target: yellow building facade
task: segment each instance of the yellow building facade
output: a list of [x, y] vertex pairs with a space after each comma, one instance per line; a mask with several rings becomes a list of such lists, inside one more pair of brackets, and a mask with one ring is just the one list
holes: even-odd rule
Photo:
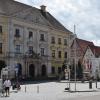
[[69, 42], [70, 44], [69, 40], [70, 41], [69, 37], [71, 33], [71, 32], [58, 31], [54, 31], [56, 32], [53, 32], [53, 34], [51, 34], [50, 48], [51, 54], [51, 69], [52, 75], [57, 76], [60, 74], [61, 74], [62, 68], [62, 66], [65, 60], [66, 62], [69, 58]]

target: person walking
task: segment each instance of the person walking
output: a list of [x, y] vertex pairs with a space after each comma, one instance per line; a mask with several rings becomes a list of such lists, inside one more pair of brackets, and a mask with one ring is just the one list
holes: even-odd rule
[[6, 96], [10, 96], [10, 92], [11, 82], [8, 78], [4, 81], [4, 84]]

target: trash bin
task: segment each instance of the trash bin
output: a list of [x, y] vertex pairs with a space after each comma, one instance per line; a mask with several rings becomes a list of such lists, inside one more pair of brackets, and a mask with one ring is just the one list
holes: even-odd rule
[[89, 89], [92, 89], [92, 80], [90, 80], [89, 83]]

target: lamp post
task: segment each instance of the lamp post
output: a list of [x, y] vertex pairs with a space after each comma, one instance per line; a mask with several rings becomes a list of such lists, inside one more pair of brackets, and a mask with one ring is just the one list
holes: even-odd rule
[[[74, 54], [75, 55], [74, 58], [74, 65], [75, 69], [74, 72], [75, 84], [75, 92], [76, 90], [76, 54], [77, 56], [76, 51], [76, 40], [75, 42], [76, 38], [76, 34], [75, 36], [74, 43], [75, 43]], [[76, 32], [76, 26], [74, 24], [74, 35]]]
[[25, 64], [24, 62], [25, 66], [25, 80], [27, 76], [27, 72], [26, 70], [27, 68], [26, 63], [26, 59], [27, 57], [25, 53], [24, 58], [24, 60]]
[[70, 64], [68, 62], [68, 67], [67, 67], [69, 80], [69, 92], [70, 90]]
[[97, 89], [97, 85], [98, 77], [98, 70], [96, 68], [96, 87]]

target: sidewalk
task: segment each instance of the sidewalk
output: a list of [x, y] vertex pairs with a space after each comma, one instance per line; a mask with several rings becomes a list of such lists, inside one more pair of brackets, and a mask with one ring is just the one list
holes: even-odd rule
[[69, 83], [69, 82], [65, 80], [61, 80], [63, 81], [60, 81], [60, 83], [66, 83], [68, 85], [64, 88], [69, 88], [69, 84], [70, 84], [70, 91], [65, 89], [64, 93], [65, 92], [72, 92], [70, 93], [77, 92], [100, 92], [100, 82], [97, 82], [97, 86], [98, 86], [96, 89], [96, 83], [94, 81], [92, 84], [92, 88], [90, 90], [89, 86], [89, 82], [87, 81], [86, 80], [83, 84], [81, 81], [76, 82], [76, 90], [75, 89], [75, 82], [73, 81], [72, 81]]

